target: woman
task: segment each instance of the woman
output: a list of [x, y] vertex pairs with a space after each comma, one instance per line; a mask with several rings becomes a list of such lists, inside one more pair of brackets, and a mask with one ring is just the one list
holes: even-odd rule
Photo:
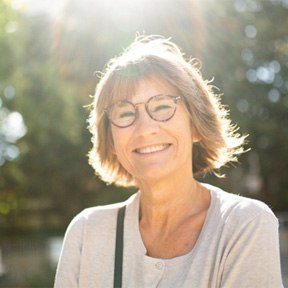
[[[124, 186], [137, 186], [139, 191], [125, 202], [111, 205], [86, 209], [71, 222], [66, 234], [56, 276], [55, 288], [92, 287], [126, 287], [242, 287], [282, 287], [279, 256], [278, 233], [278, 222], [271, 210], [262, 202], [230, 194], [210, 185], [198, 183], [194, 176], [214, 171], [231, 161], [236, 161], [238, 155], [242, 153], [245, 139], [236, 133], [217, 97], [192, 63], [186, 61], [176, 45], [160, 37], [140, 37], [118, 58], [112, 59], [97, 87], [91, 115], [90, 124], [94, 146], [89, 155], [90, 161], [96, 172], [104, 181]], [[125, 207], [123, 254], [121, 259], [121, 245], [115, 249], [116, 234], [121, 236], [121, 224], [117, 223], [117, 215], [120, 207]], [[114, 259], [120, 250], [120, 261]]]

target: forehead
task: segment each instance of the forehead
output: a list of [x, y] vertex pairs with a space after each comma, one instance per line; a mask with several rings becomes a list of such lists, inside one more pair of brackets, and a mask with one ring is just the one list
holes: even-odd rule
[[178, 95], [177, 91], [172, 85], [165, 81], [158, 79], [147, 79], [149, 80], [144, 80], [140, 82], [139, 82], [134, 95], [132, 95], [132, 100], [137, 101], [145, 101], [149, 99], [150, 97], [161, 94], [168, 95]]
[[118, 87], [113, 95], [113, 100], [112, 98], [113, 103], [124, 100], [137, 101], [142, 101], [146, 99], [159, 94], [175, 95], [179, 94], [178, 93], [177, 89], [173, 86], [166, 80], [160, 77], [156, 76], [151, 76], [147, 77], [142, 77], [129, 83], [124, 83], [127, 85], [122, 85], [122, 87]]

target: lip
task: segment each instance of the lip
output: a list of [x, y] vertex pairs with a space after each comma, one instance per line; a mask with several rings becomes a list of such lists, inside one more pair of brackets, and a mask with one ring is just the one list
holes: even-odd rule
[[144, 156], [149, 155], [153, 155], [165, 151], [170, 148], [172, 144], [168, 143], [160, 143], [156, 144], [147, 145], [139, 147], [138, 147], [133, 150], [133, 154], [134, 153], [138, 155], [142, 155]]

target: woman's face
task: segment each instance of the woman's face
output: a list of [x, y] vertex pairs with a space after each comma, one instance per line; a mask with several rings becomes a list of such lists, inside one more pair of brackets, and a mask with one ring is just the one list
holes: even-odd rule
[[[183, 171], [188, 171], [192, 173], [192, 147], [194, 140], [191, 129], [190, 119], [184, 105], [184, 102], [180, 100], [177, 104], [176, 112], [172, 118], [165, 122], [159, 122], [152, 119], [145, 110], [145, 105], [141, 104], [137, 106], [138, 112], [137, 118], [131, 126], [124, 128], [117, 127], [111, 124], [112, 134], [114, 145], [114, 152], [122, 165], [135, 179], [137, 184], [143, 181], [155, 181], [169, 177], [177, 177], [177, 175], [183, 175]], [[145, 102], [153, 96], [161, 94], [170, 95], [178, 95], [177, 89], [163, 81], [150, 79], [144, 79], [140, 81], [135, 93], [130, 100], [133, 103]]]

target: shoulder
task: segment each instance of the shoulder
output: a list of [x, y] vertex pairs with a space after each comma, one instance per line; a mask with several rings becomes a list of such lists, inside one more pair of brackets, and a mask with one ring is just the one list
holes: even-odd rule
[[69, 225], [68, 230], [72, 227], [79, 226], [94, 225], [101, 224], [101, 226], [104, 226], [110, 222], [115, 220], [119, 209], [124, 206], [132, 206], [136, 203], [138, 198], [136, 193], [126, 200], [126, 201], [113, 204], [97, 206], [88, 208], [85, 209], [76, 215], [72, 220]]
[[278, 220], [269, 206], [263, 202], [258, 200], [230, 193], [223, 190], [214, 186], [208, 185], [207, 184], [207, 188], [211, 190], [212, 204], [214, 201], [214, 207], [217, 211], [219, 216], [227, 222], [232, 220], [241, 222], [243, 224], [252, 221], [260, 221], [261, 219], [268, 222], [275, 222], [278, 226]]
[[218, 188], [212, 186], [208, 186], [211, 192], [211, 204], [209, 214], [209, 221], [207, 225], [209, 234], [213, 233], [214, 237], [218, 238], [214, 235], [217, 234], [219, 239], [224, 243], [224, 249], [229, 249], [226, 251], [230, 251], [231, 247], [242, 247], [241, 245], [252, 247], [252, 243], [259, 245], [263, 244], [263, 247], [271, 247], [268, 245], [273, 245], [273, 250], [277, 246], [278, 240], [278, 233], [279, 225], [278, 220], [270, 208], [266, 204], [261, 201], [241, 196], [226, 192]]

